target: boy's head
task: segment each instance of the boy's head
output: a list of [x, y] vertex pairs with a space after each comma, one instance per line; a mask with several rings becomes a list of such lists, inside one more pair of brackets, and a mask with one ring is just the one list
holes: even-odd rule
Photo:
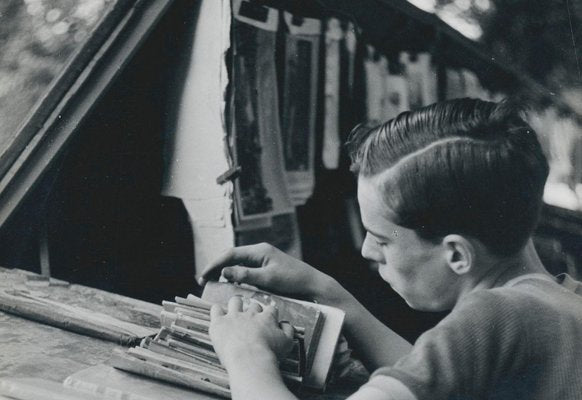
[[519, 253], [530, 237], [537, 223], [548, 166], [534, 131], [522, 118], [519, 111], [506, 103], [494, 103], [471, 99], [460, 99], [435, 104], [412, 112], [403, 113], [394, 119], [376, 127], [357, 127], [352, 133], [348, 144], [352, 159], [352, 170], [359, 175], [358, 195], [364, 224], [368, 232], [362, 251], [363, 255], [379, 263], [381, 276], [415, 308], [430, 310], [442, 310], [452, 306], [468, 281], [456, 279], [475, 269], [476, 257], [482, 259], [508, 258]]
[[351, 152], [352, 169], [360, 178], [373, 179], [381, 192], [391, 220], [396, 224], [414, 230], [424, 239], [437, 239], [452, 233], [468, 235], [481, 241], [491, 252], [500, 256], [509, 256], [520, 250], [530, 237], [537, 223], [542, 201], [543, 188], [548, 174], [548, 165], [534, 131], [524, 120], [517, 109], [507, 103], [495, 103], [472, 99], [458, 99], [435, 104], [415, 111], [403, 113], [396, 118], [374, 128], [360, 127], [353, 131], [348, 144]]

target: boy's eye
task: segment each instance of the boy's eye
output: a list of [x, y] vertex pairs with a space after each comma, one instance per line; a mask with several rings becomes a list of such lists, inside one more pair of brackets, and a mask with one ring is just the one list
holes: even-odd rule
[[370, 240], [374, 242], [376, 246], [381, 247], [388, 245], [388, 240], [387, 240], [384, 238], [380, 238], [369, 232], [366, 234], [368, 235], [366, 236], [370, 238]]

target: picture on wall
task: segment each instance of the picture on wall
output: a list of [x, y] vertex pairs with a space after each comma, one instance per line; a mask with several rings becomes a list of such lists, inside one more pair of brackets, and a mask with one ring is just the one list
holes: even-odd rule
[[318, 65], [319, 45], [321, 29], [321, 21], [307, 18], [297, 18], [286, 12], [285, 19], [288, 29], [285, 44], [285, 65], [283, 89], [282, 130], [284, 163], [287, 181], [293, 205], [301, 205], [310, 197], [313, 191], [314, 183], [315, 129], [315, 121], [317, 110]]
[[284, 177], [279, 116], [274, 54], [278, 18], [276, 10], [261, 7], [267, 10], [266, 19], [260, 21], [251, 19], [255, 14], [249, 13], [248, 9], [239, 7], [248, 2], [239, 2], [234, 25], [233, 96], [234, 103], [233, 116], [234, 159], [241, 172], [235, 183], [236, 214], [239, 220], [263, 218], [290, 212], [292, 208]]

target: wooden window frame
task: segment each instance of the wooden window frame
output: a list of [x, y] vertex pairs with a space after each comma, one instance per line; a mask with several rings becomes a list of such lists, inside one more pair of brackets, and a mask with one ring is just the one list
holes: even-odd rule
[[63, 150], [97, 102], [132, 58], [136, 51], [174, 0], [119, 0], [102, 18], [88, 40], [73, 54], [61, 73], [51, 84], [20, 126], [16, 134], [0, 156], [0, 226], [4, 225], [9, 218], [28, 195], [56, 158]]

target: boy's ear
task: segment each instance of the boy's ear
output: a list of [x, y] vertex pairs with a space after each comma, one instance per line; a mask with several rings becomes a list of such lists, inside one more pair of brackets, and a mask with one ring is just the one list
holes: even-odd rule
[[448, 264], [452, 271], [458, 275], [463, 275], [469, 272], [473, 266], [475, 258], [475, 249], [471, 242], [461, 235], [451, 234], [443, 238], [442, 243], [445, 248], [445, 256]]

